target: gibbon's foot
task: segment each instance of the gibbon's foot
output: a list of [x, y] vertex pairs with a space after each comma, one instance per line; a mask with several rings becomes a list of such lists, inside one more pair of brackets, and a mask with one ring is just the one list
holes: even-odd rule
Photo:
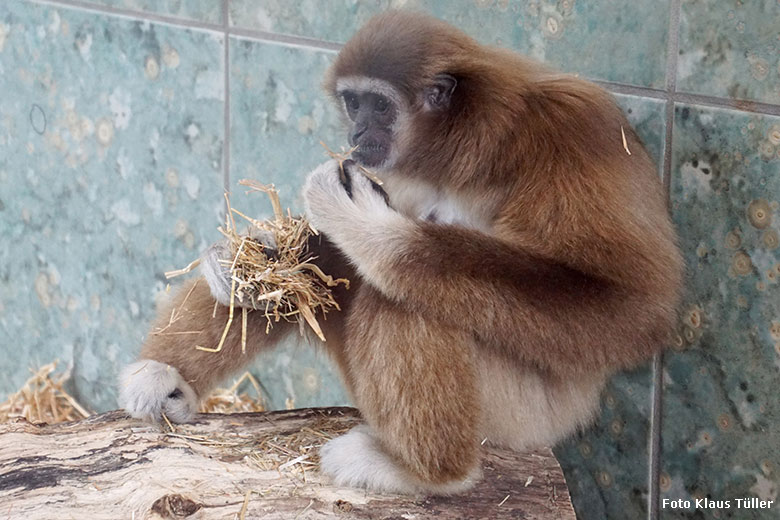
[[[226, 239], [212, 244], [201, 256], [201, 272], [207, 283], [213, 297], [222, 305], [229, 306], [231, 298], [231, 273], [229, 264], [233, 259], [229, 243]], [[268, 255], [275, 255], [276, 243], [272, 232], [251, 226], [247, 236], [265, 245]], [[251, 301], [240, 302], [237, 298], [234, 303], [238, 306], [254, 308]]]
[[362, 425], [354, 428], [347, 433], [328, 442], [320, 448], [320, 465], [322, 473], [331, 477], [336, 485], [363, 488], [376, 492], [407, 494], [454, 494], [471, 488], [479, 478], [480, 474], [479, 470], [472, 471], [466, 479], [442, 484], [425, 483], [411, 475], [383, 451], [368, 426]]
[[231, 284], [231, 279], [230, 268], [221, 261], [230, 260], [230, 251], [228, 242], [224, 240], [211, 245], [202, 255], [200, 268], [201, 272], [207, 283], [213, 297], [221, 304], [226, 306], [230, 306]]
[[188, 383], [182, 378], [177, 369], [167, 364], [151, 360], [142, 359], [125, 367], [120, 373], [119, 403], [132, 417], [151, 422], [161, 421], [163, 412], [170, 421], [178, 423], [187, 422], [191, 420], [197, 412], [198, 400], [196, 393]]

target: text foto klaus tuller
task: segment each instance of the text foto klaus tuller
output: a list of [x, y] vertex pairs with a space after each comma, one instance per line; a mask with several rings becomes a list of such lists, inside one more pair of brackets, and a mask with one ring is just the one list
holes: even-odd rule
[[772, 507], [775, 502], [774, 500], [763, 500], [753, 497], [741, 498], [725, 500], [715, 500], [707, 498], [695, 499], [696, 500], [674, 499], [664, 498], [662, 502], [662, 508], [677, 509], [767, 509]]

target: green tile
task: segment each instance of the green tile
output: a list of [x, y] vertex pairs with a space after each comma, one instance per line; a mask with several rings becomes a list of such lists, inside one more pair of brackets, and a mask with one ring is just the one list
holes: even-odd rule
[[0, 354], [4, 360], [0, 378], [0, 396], [17, 389], [28, 375], [27, 370], [57, 358], [73, 365], [74, 393], [87, 405], [99, 410], [115, 408], [115, 369], [135, 357], [152, 318], [155, 300], [165, 292], [164, 271], [184, 266], [218, 236], [215, 227], [222, 209], [223, 42], [219, 35], [16, 1], [5, 4], [0, 19], [3, 37], [0, 49], [0, 92], [14, 94], [0, 97], [0, 234]]
[[336, 42], [345, 42], [356, 29], [375, 14], [390, 7], [393, 2], [389, 0], [378, 0], [370, 2], [358, 2], [347, 0], [328, 0], [324, 1], [310, 0], [268, 0], [261, 2], [250, 0], [231, 0], [229, 8], [230, 24], [234, 27], [264, 31]]
[[602, 406], [601, 413], [592, 427], [556, 447], [554, 451], [564, 471], [572, 500], [580, 518], [612, 519], [643, 518], [647, 517], [648, 483], [648, 452], [651, 410], [652, 378], [649, 365], [636, 370], [618, 375], [612, 378], [602, 396]]
[[540, 60], [548, 62], [566, 71], [580, 73], [590, 78], [653, 87], [663, 87], [665, 78], [665, 63], [669, 0], [640, 3], [623, 0], [604, 0], [597, 2], [554, 1], [490, 0], [468, 1], [425, 0], [358, 2], [350, 0], [331, 0], [323, 3], [313, 0], [270, 0], [259, 3], [252, 0], [233, 0], [230, 6], [231, 24], [241, 27], [343, 43], [374, 14], [396, 7], [428, 12], [454, 24], [484, 43], [513, 48]]
[[773, 103], [780, 103], [780, 37], [777, 32], [780, 25], [780, 4], [775, 0], [732, 1], [726, 2], [714, 0], [687, 0], [682, 3], [677, 80], [677, 87], [680, 91]]
[[[778, 247], [780, 182], [780, 118], [680, 104], [675, 111], [673, 158], [672, 207], [688, 269], [688, 286], [680, 321], [675, 351], [666, 355], [664, 371], [663, 473], [661, 482], [662, 498], [691, 500], [704, 497], [731, 501], [733, 518], [777, 519], [778, 505], [771, 510], [739, 510], [735, 500], [746, 496], [777, 500], [780, 462], [780, 401], [777, 390], [780, 365], [780, 252]], [[664, 508], [662, 518], [692, 518], [692, 510], [673, 510]]]
[[216, 24], [223, 24], [222, 9], [222, 2], [218, 0], [88, 0], [88, 3], [138, 11], [148, 13], [171, 16], [194, 21]]
[[304, 207], [299, 190], [306, 176], [314, 167], [328, 159], [320, 141], [335, 149], [347, 144], [346, 136], [341, 127], [338, 111], [326, 96], [321, 86], [323, 76], [335, 53], [279, 44], [255, 42], [231, 37], [231, 189], [235, 206], [264, 211], [270, 215], [270, 207], [265, 196], [257, 194], [244, 195], [245, 189], [236, 184], [239, 179], [250, 178], [275, 185], [279, 191], [282, 203], [300, 213]]
[[615, 94], [614, 97], [633, 127], [637, 132], [643, 144], [651, 157], [655, 161], [660, 175], [663, 167], [663, 158], [665, 138], [665, 111], [666, 101], [630, 95]]

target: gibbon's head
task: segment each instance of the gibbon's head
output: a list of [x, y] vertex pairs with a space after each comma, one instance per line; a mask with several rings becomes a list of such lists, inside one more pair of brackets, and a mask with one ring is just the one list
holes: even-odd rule
[[[421, 128], [448, 119], [456, 107], [459, 88], [459, 63], [478, 54], [480, 46], [462, 32], [443, 22], [424, 14], [400, 11], [391, 11], [374, 17], [344, 46], [326, 75], [325, 88], [343, 108], [350, 145], [358, 147], [352, 156], [364, 166], [382, 171], [398, 166], [407, 156], [413, 147], [419, 155], [420, 141], [427, 139]], [[431, 146], [430, 154], [442, 153]]]

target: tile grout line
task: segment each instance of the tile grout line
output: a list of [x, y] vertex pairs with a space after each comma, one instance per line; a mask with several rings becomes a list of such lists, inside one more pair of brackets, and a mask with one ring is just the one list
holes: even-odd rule
[[679, 98], [676, 92], [676, 81], [678, 61], [681, 6], [681, 0], [672, 0], [670, 12], [669, 33], [669, 39], [667, 49], [666, 78], [666, 96], [664, 149], [663, 182], [667, 197], [667, 205], [670, 201], [670, 194], [672, 150], [674, 121], [674, 113], [675, 105]]
[[663, 395], [663, 354], [661, 351], [652, 358], [652, 398], [651, 426], [648, 458], [649, 462], [649, 469], [648, 473], [649, 483], [648, 502], [649, 500], [648, 515], [649, 520], [659, 520], [660, 493], [659, 484], [660, 480], [661, 448], [661, 430]]
[[743, 100], [727, 98], [722, 98], [700, 94], [673, 92], [672, 97], [676, 102], [708, 107], [728, 109], [748, 113], [754, 113], [763, 115], [780, 116], [780, 105], [747, 100]]
[[780, 105], [749, 100], [717, 97], [704, 94], [687, 93], [678, 91], [670, 92], [664, 89], [626, 84], [596, 79], [588, 80], [615, 94], [631, 95], [650, 99], [663, 100], [672, 100], [678, 103], [685, 103], [710, 108], [719, 108], [764, 115], [780, 116]]
[[652, 87], [646, 87], [595, 79], [583, 78], [602, 87], [611, 93], [629, 95], [653, 99], [663, 100], [667, 100], [669, 96], [666, 90]]
[[186, 28], [222, 32], [224, 29], [223, 24], [215, 24], [168, 15], [150, 12], [116, 7], [96, 4], [82, 0], [27, 0], [28, 2], [58, 7], [70, 8], [82, 11], [113, 16], [160, 23]]
[[[222, 0], [223, 31], [224, 37], [223, 62], [223, 71], [224, 75], [223, 80], [224, 95], [223, 132], [223, 192], [230, 194], [230, 186], [231, 182], [230, 178], [231, 140], [231, 126], [230, 69], [230, 65], [229, 0]], [[226, 201], [225, 213], [227, 218], [228, 205]]]
[[146, 11], [96, 4], [86, 0], [25, 0], [29, 2], [56, 7], [70, 8], [87, 12], [153, 22], [194, 29], [213, 31], [223, 34], [229, 34], [261, 42], [280, 43], [318, 50], [325, 50], [333, 51], [341, 49], [341, 43], [300, 36], [280, 34], [264, 31], [229, 26], [224, 23], [212, 23]]
[[[32, 3], [54, 6], [66, 7], [102, 14], [149, 21], [194, 29], [213, 31], [254, 41], [288, 45], [314, 50], [337, 51], [342, 47], [342, 43], [299, 36], [282, 34], [230, 26], [225, 24], [215, 24], [143, 11], [94, 4], [85, 0], [26, 0]], [[780, 104], [776, 104], [757, 101], [735, 99], [701, 94], [673, 92], [663, 89], [614, 82], [596, 79], [588, 79], [613, 93], [631, 95], [653, 99], [667, 100], [671, 98], [676, 102], [768, 115], [780, 116]]]
[[344, 44], [341, 43], [300, 36], [249, 29], [238, 27], [231, 27], [230, 34], [241, 38], [259, 42], [265, 42], [291, 45], [316, 50], [339, 51]]
[[[663, 182], [667, 200], [667, 206], [670, 207], [673, 134], [674, 124], [674, 112], [677, 99], [676, 92], [676, 86], [679, 46], [679, 38], [681, 11], [681, 0], [672, 0], [670, 11], [666, 71], [666, 96], [664, 149]], [[652, 363], [652, 405], [650, 439], [648, 458], [649, 465], [648, 520], [656, 520], [660, 518], [660, 484], [662, 421], [663, 393], [663, 351], [654, 356]]]

